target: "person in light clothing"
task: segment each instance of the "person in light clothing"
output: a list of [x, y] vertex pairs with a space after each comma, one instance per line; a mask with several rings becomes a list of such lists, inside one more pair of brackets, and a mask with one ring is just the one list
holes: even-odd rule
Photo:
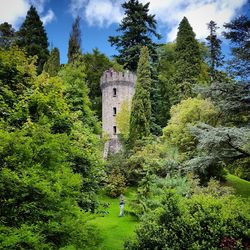
[[125, 204], [124, 197], [121, 193], [120, 198], [120, 204], [119, 202], [120, 208], [120, 212], [119, 217], [125, 216], [124, 215], [124, 208]]

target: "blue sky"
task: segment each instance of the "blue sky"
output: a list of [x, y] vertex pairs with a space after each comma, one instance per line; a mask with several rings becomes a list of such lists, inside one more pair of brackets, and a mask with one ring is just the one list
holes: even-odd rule
[[[61, 57], [61, 63], [67, 63], [67, 53], [68, 41], [73, 21], [76, 15], [80, 15], [82, 19], [81, 23], [82, 41], [82, 46], [83, 52], [91, 52], [94, 48], [98, 48], [102, 52], [109, 56], [115, 55], [115, 49], [111, 47], [107, 40], [110, 35], [115, 35], [119, 23], [123, 16], [123, 12], [121, 5], [125, 0], [0, 0], [0, 23], [7, 21], [17, 29], [23, 21], [31, 4], [35, 5], [44, 24], [48, 35], [49, 42], [60, 49]], [[142, 3], [150, 2], [150, 13], [154, 14], [158, 24], [158, 31], [162, 36], [161, 42], [173, 41], [176, 37], [178, 25], [184, 15], [188, 18], [195, 32], [198, 39], [203, 39], [207, 36], [207, 32], [206, 24], [211, 20], [216, 21], [221, 28], [224, 23], [241, 14], [245, 14], [250, 13], [249, 8], [249, 3], [247, 7], [247, 0], [141, 0]], [[226, 42], [223, 47], [225, 52], [229, 52]]]

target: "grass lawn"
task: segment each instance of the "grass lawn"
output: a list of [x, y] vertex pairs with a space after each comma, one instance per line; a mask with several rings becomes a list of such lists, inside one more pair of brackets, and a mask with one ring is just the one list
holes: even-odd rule
[[250, 182], [242, 179], [236, 176], [229, 174], [226, 176], [227, 182], [227, 183], [235, 189], [237, 195], [239, 195], [246, 198], [250, 197]]
[[123, 244], [126, 239], [133, 237], [135, 228], [138, 223], [134, 217], [126, 213], [126, 207], [128, 210], [129, 202], [135, 194], [135, 192], [133, 189], [129, 189], [125, 194], [125, 217], [119, 217], [119, 198], [113, 199], [101, 193], [99, 197], [101, 202], [109, 203], [109, 208], [102, 209], [109, 213], [103, 216], [97, 215], [94, 219], [89, 222], [95, 225], [99, 228], [103, 241], [100, 247], [100, 250], [119, 250], [123, 249]]

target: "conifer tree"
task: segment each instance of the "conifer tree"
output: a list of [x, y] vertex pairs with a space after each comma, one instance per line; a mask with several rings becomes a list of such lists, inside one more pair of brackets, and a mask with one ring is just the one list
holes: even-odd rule
[[50, 53], [50, 55], [48, 60], [44, 65], [44, 71], [46, 71], [52, 78], [52, 76], [56, 76], [57, 74], [60, 69], [60, 53], [58, 48], [53, 48]]
[[179, 25], [176, 42], [176, 68], [177, 70], [175, 76], [175, 82], [177, 89], [177, 94], [179, 99], [188, 97], [192, 95], [192, 86], [197, 80], [200, 74], [201, 70], [201, 54], [197, 40], [195, 38], [195, 34], [187, 18], [184, 17]]
[[78, 15], [74, 22], [72, 26], [72, 30], [70, 36], [68, 44], [68, 63], [70, 63], [74, 62], [81, 53], [81, 37], [80, 22], [80, 18]]
[[24, 48], [29, 56], [33, 56], [35, 55], [38, 57], [37, 62], [37, 72], [41, 74], [43, 67], [44, 63], [46, 62], [49, 55], [48, 46], [48, 40], [46, 32], [43, 26], [43, 24], [34, 6], [31, 6], [28, 12], [25, 20], [21, 26], [19, 32], [18, 31], [17, 45], [22, 48]]
[[152, 35], [159, 39], [160, 35], [156, 31], [156, 23], [155, 16], [148, 14], [149, 10], [149, 3], [144, 5], [137, 0], [129, 0], [122, 4], [125, 11], [125, 16], [122, 21], [117, 30], [119, 32], [121, 32], [121, 35], [109, 37], [109, 42], [118, 49], [119, 53], [117, 57], [119, 63], [123, 65], [128, 69], [135, 72], [137, 68], [137, 65], [139, 60], [140, 50], [143, 46], [147, 46], [150, 52], [150, 55], [153, 60], [157, 58], [156, 50], [155, 49], [156, 45], [151, 39], [150, 35]]
[[149, 61], [149, 52], [147, 47], [142, 47], [139, 60], [137, 72], [137, 77], [135, 93], [133, 97], [132, 104], [130, 122], [130, 128], [129, 137], [131, 144], [137, 140], [147, 136], [150, 134], [150, 128], [151, 106], [150, 95], [151, 81], [151, 77]]
[[218, 76], [216, 68], [217, 68], [223, 64], [223, 56], [221, 50], [221, 45], [222, 41], [217, 37], [216, 30], [218, 29], [217, 24], [213, 21], [212, 20], [208, 23], [209, 35], [206, 39], [208, 41], [209, 55], [210, 76], [212, 81], [217, 79], [218, 77], [216, 76]]

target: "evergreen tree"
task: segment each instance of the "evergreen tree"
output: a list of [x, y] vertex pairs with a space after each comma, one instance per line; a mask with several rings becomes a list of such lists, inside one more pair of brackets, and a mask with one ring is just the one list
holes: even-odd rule
[[234, 57], [230, 64], [231, 67], [229, 69], [233, 75], [240, 77], [249, 81], [250, 77], [250, 23], [250, 19], [246, 16], [241, 16], [228, 23], [227, 22], [224, 26], [228, 31], [224, 33], [225, 38], [230, 40], [233, 45], [234, 43], [234, 47], [232, 47], [232, 52]]
[[195, 38], [195, 34], [186, 17], [184, 17], [179, 25], [176, 42], [176, 68], [177, 70], [175, 74], [174, 81], [176, 85], [178, 98], [184, 98], [188, 97], [192, 95], [192, 87], [196, 82], [201, 72], [201, 53], [199, 48], [199, 44]]
[[125, 10], [125, 16], [122, 21], [117, 31], [122, 33], [121, 35], [109, 37], [109, 42], [118, 49], [119, 53], [117, 57], [119, 63], [124, 65], [128, 69], [135, 72], [137, 68], [137, 65], [139, 60], [140, 50], [143, 46], [147, 46], [150, 52], [150, 55], [153, 60], [157, 57], [155, 49], [155, 44], [151, 39], [150, 35], [152, 35], [159, 39], [160, 35], [156, 31], [156, 23], [155, 16], [148, 14], [149, 10], [149, 3], [144, 5], [137, 0], [130, 0], [122, 4], [122, 6]]
[[10, 47], [14, 40], [15, 36], [15, 31], [11, 24], [5, 22], [1, 24], [0, 25], [0, 47], [5, 48], [6, 48]]
[[60, 53], [58, 48], [53, 48], [50, 53], [49, 59], [48, 60], [44, 65], [44, 71], [48, 73], [51, 77], [54, 76], [56, 76], [58, 72], [60, 69]]
[[25, 20], [21, 26], [19, 31], [18, 34], [17, 45], [25, 49], [28, 55], [32, 56], [36, 55], [38, 57], [37, 62], [37, 72], [41, 74], [43, 67], [44, 63], [46, 62], [49, 55], [48, 46], [48, 40], [46, 32], [43, 26], [43, 24], [34, 6], [31, 6], [28, 12]]
[[150, 128], [151, 106], [150, 94], [151, 82], [151, 77], [149, 61], [149, 52], [147, 47], [142, 47], [139, 60], [137, 72], [137, 77], [135, 93], [133, 97], [132, 104], [130, 122], [130, 127], [129, 138], [131, 143], [135, 142], [135, 141], [144, 137], [149, 136], [150, 132]]
[[92, 108], [96, 113], [100, 120], [101, 119], [102, 113], [101, 91], [100, 84], [100, 79], [104, 71], [112, 67], [112, 63], [107, 56], [99, 51], [98, 49], [94, 49], [92, 53], [86, 53], [83, 58], [85, 66], [86, 78], [86, 82], [89, 88], [89, 97], [92, 104]]
[[217, 37], [216, 30], [218, 29], [217, 24], [213, 21], [212, 20], [208, 23], [209, 35], [206, 39], [208, 41], [209, 55], [210, 76], [212, 81], [218, 79], [218, 73], [216, 69], [217, 68], [223, 64], [223, 56], [221, 52], [221, 45], [222, 41]]
[[71, 30], [70, 38], [68, 44], [68, 63], [71, 63], [75, 61], [79, 54], [80, 56], [81, 52], [81, 37], [80, 22], [80, 18], [78, 15], [74, 22], [72, 26], [72, 32]]

